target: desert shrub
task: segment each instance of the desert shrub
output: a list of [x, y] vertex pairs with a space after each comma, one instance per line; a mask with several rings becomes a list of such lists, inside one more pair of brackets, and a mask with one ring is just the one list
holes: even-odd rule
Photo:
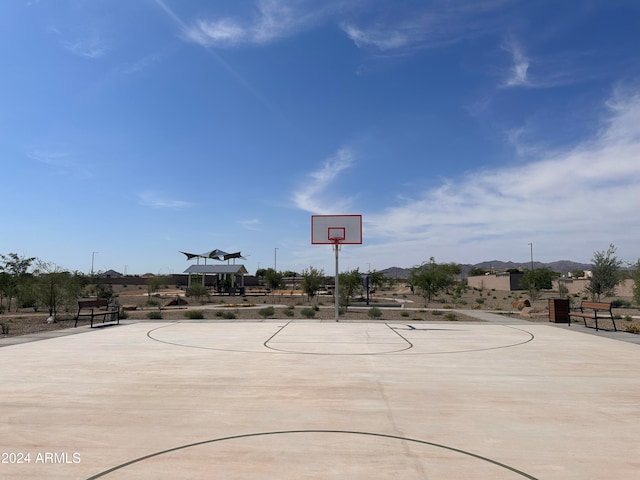
[[443, 312], [438, 310], [433, 310], [431, 313], [432, 315], [439, 316], [443, 314]]
[[455, 313], [449, 312], [451, 313], [447, 313], [444, 317], [447, 321], [456, 321], [457, 319], [457, 317]]
[[148, 319], [162, 319], [162, 313], [159, 311], [151, 311], [146, 314]]
[[401, 316], [404, 317], [409, 317], [409, 313], [405, 311], [403, 311], [402, 313], [401, 311]]
[[462, 299], [459, 302], [460, 305], [466, 305], [469, 303], [466, 300]]
[[631, 302], [626, 300], [618, 299], [616, 299], [611, 302], [613, 308], [627, 307], [631, 307]]
[[624, 318], [624, 320], [629, 322], [632, 321], [632, 317], [629, 315], [625, 315]]
[[476, 298], [475, 300], [477, 304], [484, 304], [485, 299], [483, 298]]
[[307, 318], [311, 318], [315, 316], [316, 310], [313, 308], [305, 308], [301, 310], [301, 314]]
[[258, 312], [263, 318], [266, 318], [274, 315], [275, 314], [275, 310], [274, 307], [271, 306], [260, 309]]
[[446, 304], [448, 305], [443, 305], [442, 309], [443, 308], [446, 309], [453, 309], [453, 306], [451, 305]]
[[160, 303], [156, 300], [151, 298], [149, 298], [146, 303], [149, 306], [158, 306], [159, 304]]
[[637, 326], [633, 324], [627, 324], [625, 328], [625, 331], [629, 333], [640, 334], [640, 327]]
[[184, 317], [190, 319], [204, 319], [204, 314], [202, 311], [198, 310], [189, 310], [184, 312]]
[[9, 333], [9, 325], [4, 323], [0, 323], [0, 333], [4, 335], [8, 335]]
[[120, 319], [124, 319], [122, 320], [129, 318], [129, 315], [127, 311], [121, 309], [120, 314]]
[[374, 306], [375, 307], [373, 307], [369, 309], [367, 315], [370, 317], [368, 318], [376, 319], [381, 317], [382, 316], [382, 312], [379, 308]]
[[294, 310], [288, 308], [284, 310], [284, 314], [289, 317], [293, 317], [294, 315]]
[[235, 319], [236, 317], [235, 313], [231, 311], [225, 311], [220, 313], [222, 313], [222, 318], [227, 319]]

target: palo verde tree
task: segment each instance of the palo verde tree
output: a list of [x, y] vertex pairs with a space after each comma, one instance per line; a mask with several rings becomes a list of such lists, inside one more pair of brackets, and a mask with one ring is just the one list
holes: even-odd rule
[[537, 300], [539, 298], [541, 290], [552, 288], [553, 279], [560, 275], [547, 267], [532, 270], [527, 270], [524, 274], [520, 282], [521, 287], [528, 290], [531, 301]]
[[58, 313], [61, 309], [67, 312], [72, 310], [81, 296], [86, 280], [83, 275], [77, 272], [73, 273], [63, 269], [52, 263], [39, 261], [34, 273], [35, 279], [35, 293], [38, 304], [47, 308], [50, 316], [56, 318]]
[[414, 290], [418, 290], [425, 300], [425, 308], [433, 298], [443, 291], [445, 291], [455, 284], [455, 276], [461, 273], [461, 269], [459, 265], [454, 263], [449, 263], [439, 264], [435, 262], [434, 257], [431, 257], [429, 261], [422, 264], [411, 269], [409, 275], [409, 283]]
[[344, 273], [339, 274], [339, 299], [340, 305], [344, 307], [344, 311], [346, 312], [350, 304], [351, 300], [362, 288], [362, 278], [358, 268]]
[[593, 301], [599, 301], [601, 297], [611, 296], [615, 295], [615, 288], [620, 281], [619, 270], [623, 262], [616, 257], [616, 247], [611, 243], [607, 251], [595, 251], [592, 260], [592, 276], [590, 281], [585, 288], [586, 292], [591, 295]]
[[316, 298], [317, 293], [323, 285], [324, 281], [324, 270], [320, 269], [317, 269], [313, 267], [308, 267], [310, 268], [302, 270], [302, 289], [308, 297], [309, 301]]

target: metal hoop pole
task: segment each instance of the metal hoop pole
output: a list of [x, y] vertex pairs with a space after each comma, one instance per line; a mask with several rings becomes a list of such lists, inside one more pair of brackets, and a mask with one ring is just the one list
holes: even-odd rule
[[337, 240], [334, 245], [335, 253], [335, 290], [334, 294], [335, 300], [335, 321], [338, 322], [339, 320], [339, 252], [339, 244]]

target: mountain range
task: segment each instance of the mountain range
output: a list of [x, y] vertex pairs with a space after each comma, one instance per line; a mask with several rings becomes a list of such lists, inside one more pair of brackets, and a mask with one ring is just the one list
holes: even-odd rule
[[[468, 272], [475, 268], [480, 268], [490, 270], [503, 270], [520, 268], [521, 269], [530, 269], [532, 265], [531, 262], [520, 262], [492, 260], [493, 261], [486, 261], [475, 264], [460, 264], [463, 276], [467, 276]], [[562, 260], [546, 263], [533, 261], [533, 268], [549, 268], [554, 271], [565, 274], [577, 270], [590, 270], [593, 265], [566, 260]], [[391, 267], [380, 271], [386, 276], [392, 278], [408, 278], [411, 268]]]

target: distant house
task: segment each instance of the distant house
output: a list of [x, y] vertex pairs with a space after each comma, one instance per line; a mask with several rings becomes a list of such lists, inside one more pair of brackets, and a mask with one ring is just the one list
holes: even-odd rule
[[490, 273], [483, 275], [473, 276], [467, 277], [467, 283], [469, 287], [480, 289], [492, 289], [506, 291], [522, 290], [520, 283], [524, 273], [520, 272], [500, 272], [496, 273]]
[[98, 276], [104, 278], [119, 278], [123, 276], [122, 274], [114, 270], [111, 269], [106, 271], [99, 274]]

